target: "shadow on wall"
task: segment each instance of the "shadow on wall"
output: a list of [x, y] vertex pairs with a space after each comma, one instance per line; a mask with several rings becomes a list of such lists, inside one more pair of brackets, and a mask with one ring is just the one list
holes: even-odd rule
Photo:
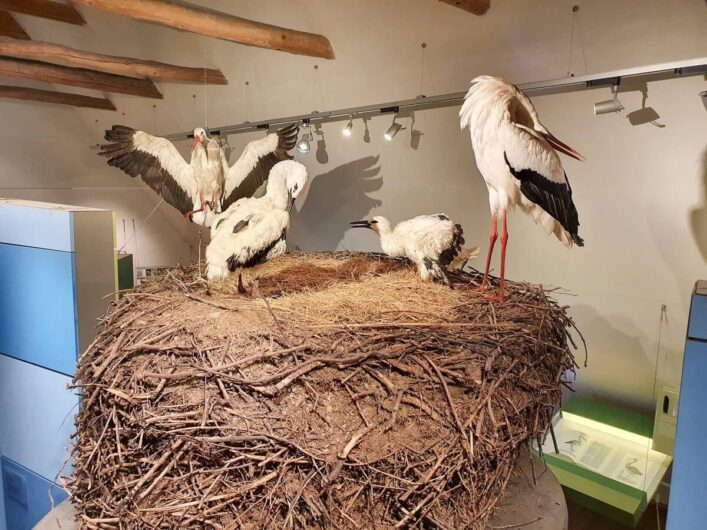
[[581, 368], [577, 372], [577, 387], [585, 396], [598, 397], [613, 404], [644, 409], [652, 408], [652, 392], [656, 360], [651, 352], [647, 352], [643, 346], [647, 341], [638, 328], [628, 319], [624, 317], [599, 314], [593, 307], [585, 305], [572, 306], [571, 314], [587, 343], [588, 353], [588, 366], [584, 368], [584, 352], [582, 348], [575, 351], [576, 359]]
[[707, 146], [702, 153], [702, 191], [701, 204], [691, 210], [690, 215], [690, 224], [693, 237], [697, 246], [700, 251], [704, 261], [707, 263]]
[[369, 156], [344, 164], [313, 178], [306, 196], [299, 207], [299, 211], [293, 214], [288, 240], [295, 246], [304, 250], [335, 250], [343, 239], [350, 221], [362, 219], [374, 208], [381, 205], [381, 201], [371, 198], [368, 194], [382, 189], [383, 180], [379, 173], [378, 156]]

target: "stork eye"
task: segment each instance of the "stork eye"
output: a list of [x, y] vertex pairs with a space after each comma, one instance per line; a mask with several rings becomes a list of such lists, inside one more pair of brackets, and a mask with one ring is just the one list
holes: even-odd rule
[[371, 224], [377, 224], [378, 221], [377, 220], [373, 220], [369, 222], [371, 222]]

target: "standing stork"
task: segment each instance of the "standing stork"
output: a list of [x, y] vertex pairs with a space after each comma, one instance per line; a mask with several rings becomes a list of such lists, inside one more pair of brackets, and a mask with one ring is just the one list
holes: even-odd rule
[[584, 159], [581, 154], [556, 138], [543, 126], [530, 99], [515, 86], [491, 76], [479, 76], [474, 79], [459, 113], [461, 129], [468, 127], [477, 165], [488, 187], [491, 216], [491, 231], [486, 266], [481, 288], [487, 287], [491, 257], [498, 234], [497, 222], [499, 214], [502, 218], [500, 291], [495, 300], [502, 301], [504, 297], [506, 247], [508, 239], [507, 211], [518, 206], [568, 247], [574, 245], [583, 246], [584, 242], [578, 234], [579, 223], [577, 210], [573, 202], [571, 188], [556, 150], [578, 160]]
[[105, 138], [109, 143], [102, 146], [99, 155], [106, 157], [109, 165], [119, 168], [132, 177], [138, 176], [167, 202], [192, 221], [203, 226], [209, 227], [217, 214], [242, 197], [249, 197], [264, 183], [272, 167], [278, 162], [292, 158], [288, 153], [295, 145], [299, 128], [296, 123], [247, 144], [238, 160], [230, 167], [218, 142], [209, 136], [203, 128], [195, 128], [190, 163], [186, 162], [169, 140], [121, 125], [115, 125], [105, 133]]

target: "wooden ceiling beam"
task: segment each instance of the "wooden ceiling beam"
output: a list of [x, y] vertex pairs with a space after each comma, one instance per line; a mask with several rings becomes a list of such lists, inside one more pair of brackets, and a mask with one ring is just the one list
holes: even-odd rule
[[243, 44], [321, 58], [334, 59], [334, 53], [328, 39], [321, 35], [298, 31], [244, 19], [236, 16], [170, 0], [74, 0], [75, 3], [101, 9], [136, 19], [159, 24], [174, 28]]
[[30, 40], [29, 36], [9, 12], [4, 10], [0, 10], [0, 35], [14, 38], [15, 39]]
[[74, 106], [80, 107], [115, 111], [116, 108], [111, 101], [105, 98], [100, 98], [61, 92], [55, 92], [31, 88], [0, 85], [0, 98], [6, 98]]
[[438, 0], [440, 1], [467, 11], [476, 15], [482, 15], [486, 13], [490, 7], [490, 0]]
[[159, 62], [123, 57], [105, 55], [82, 51], [55, 44], [35, 41], [27, 42], [0, 37], [0, 55], [17, 58], [39, 60], [61, 65], [88, 69], [113, 74], [142, 78], [148, 78], [160, 81], [185, 82], [225, 85], [228, 81], [220, 70], [213, 69], [182, 67]]
[[0, 57], [0, 74], [10, 77], [85, 88], [102, 91], [126, 94], [150, 98], [163, 99], [162, 95], [152, 81], [145, 79], [139, 79], [89, 70], [49, 64], [41, 62], [7, 58]]
[[79, 25], [87, 24], [81, 15], [72, 4], [62, 3], [49, 0], [0, 0], [0, 9], [63, 22]]

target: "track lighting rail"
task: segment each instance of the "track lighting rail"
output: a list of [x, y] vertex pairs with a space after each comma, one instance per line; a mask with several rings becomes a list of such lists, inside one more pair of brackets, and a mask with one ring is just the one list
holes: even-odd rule
[[[254, 122], [246, 122], [214, 128], [210, 131], [215, 134], [228, 135], [270, 128], [276, 128], [292, 122], [323, 123], [372, 117], [377, 115], [395, 113], [402, 116], [408, 111], [428, 109], [460, 105], [466, 92], [464, 91], [426, 97], [420, 96], [413, 99], [326, 111], [276, 118]], [[616, 71], [519, 84], [519, 88], [531, 96], [570, 92], [603, 87], [614, 84], [621, 80], [655, 81], [688, 76], [707, 74], [707, 57], [639, 67], [628, 68]], [[193, 131], [186, 131], [166, 135], [169, 140], [188, 140]]]

